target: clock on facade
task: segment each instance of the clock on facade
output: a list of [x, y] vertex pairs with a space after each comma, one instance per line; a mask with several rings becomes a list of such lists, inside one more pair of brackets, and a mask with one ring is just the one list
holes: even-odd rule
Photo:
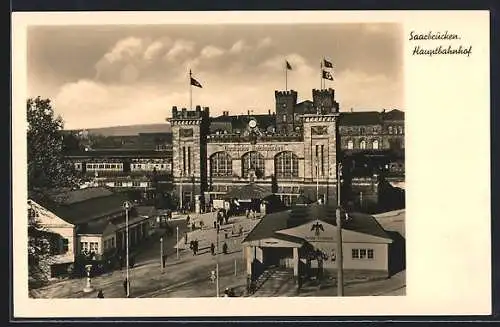
[[253, 120], [250, 120], [248, 124], [251, 129], [252, 127], [252, 129], [256, 127], [257, 125], [257, 124], [256, 120], [252, 119]]

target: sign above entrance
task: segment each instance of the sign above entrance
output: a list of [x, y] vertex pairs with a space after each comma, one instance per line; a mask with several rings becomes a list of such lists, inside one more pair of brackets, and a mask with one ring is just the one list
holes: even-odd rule
[[267, 144], [246, 145], [241, 144], [243, 145], [224, 145], [223, 148], [224, 151], [233, 152], [237, 152], [258, 151], [266, 151], [277, 152], [284, 151], [285, 147], [283, 145]]

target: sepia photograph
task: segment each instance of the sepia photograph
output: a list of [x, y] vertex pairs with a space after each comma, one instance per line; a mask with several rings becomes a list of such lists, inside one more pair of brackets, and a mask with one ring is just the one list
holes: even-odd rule
[[280, 297], [405, 295], [405, 125], [402, 24], [392, 23], [344, 23], [340, 24], [248, 25], [31, 26], [27, 34], [27, 64], [28, 86], [27, 113], [28, 177], [29, 297], [38, 298]]

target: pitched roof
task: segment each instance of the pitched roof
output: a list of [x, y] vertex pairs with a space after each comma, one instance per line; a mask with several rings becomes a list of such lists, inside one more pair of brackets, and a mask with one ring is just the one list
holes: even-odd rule
[[396, 109], [393, 109], [393, 110], [386, 112], [383, 113], [383, 119], [389, 121], [393, 121], [404, 120], [404, 112], [400, 110]]
[[381, 123], [381, 113], [376, 111], [367, 111], [363, 112], [342, 112], [339, 118], [339, 122], [341, 126], [367, 125], [377, 125]]
[[90, 222], [83, 224], [79, 225], [77, 228], [77, 233], [80, 234], [93, 234], [98, 235], [103, 234], [106, 229], [110, 224], [110, 222], [100, 220], [95, 222]]
[[[243, 241], [244, 242], [255, 241], [272, 237], [278, 237], [283, 234], [275, 233], [280, 230], [296, 227], [317, 219], [321, 220], [336, 226], [335, 206], [320, 204], [315, 203], [307, 206], [298, 206], [286, 211], [283, 211], [267, 215], [259, 222]], [[373, 216], [366, 214], [353, 212], [348, 214], [349, 220], [343, 220], [343, 229], [388, 239], [391, 239], [382, 227]]]
[[230, 198], [234, 198], [242, 200], [261, 199], [266, 198], [274, 194], [270, 190], [262, 186], [260, 186], [254, 183], [250, 183], [242, 186], [238, 188], [233, 189], [226, 193], [225, 197]]
[[44, 199], [40, 204], [52, 212], [60, 218], [72, 224], [76, 225], [86, 223], [101, 217], [114, 214], [123, 211], [123, 204], [128, 198], [127, 194], [122, 192], [118, 193], [112, 192], [104, 188], [88, 188], [79, 190], [67, 191], [62, 194], [54, 192]]

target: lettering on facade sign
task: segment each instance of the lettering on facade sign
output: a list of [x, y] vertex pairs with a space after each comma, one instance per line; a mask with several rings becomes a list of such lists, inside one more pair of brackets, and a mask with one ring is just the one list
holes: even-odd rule
[[323, 242], [332, 241], [335, 239], [332, 237], [324, 236], [318, 237], [312, 236], [314, 237], [309, 237], [305, 236], [304, 239], [311, 242]]
[[328, 129], [327, 126], [314, 126], [312, 127], [311, 128], [311, 134], [314, 135], [326, 135], [328, 134], [327, 129]]
[[276, 145], [268, 144], [270, 145], [258, 144], [253, 146], [245, 145], [227, 145], [223, 146], [223, 150], [225, 151], [232, 152], [238, 152], [257, 151], [268, 151], [277, 152], [284, 151], [284, 146]]

